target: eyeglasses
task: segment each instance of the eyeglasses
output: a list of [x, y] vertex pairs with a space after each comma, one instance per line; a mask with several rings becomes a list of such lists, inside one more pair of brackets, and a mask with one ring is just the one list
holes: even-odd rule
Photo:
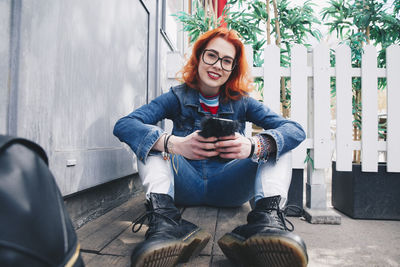
[[202, 58], [203, 62], [208, 65], [212, 65], [216, 64], [221, 59], [220, 63], [223, 70], [230, 72], [235, 68], [236, 63], [234, 59], [228, 56], [220, 57], [217, 51], [208, 49], [203, 50]]

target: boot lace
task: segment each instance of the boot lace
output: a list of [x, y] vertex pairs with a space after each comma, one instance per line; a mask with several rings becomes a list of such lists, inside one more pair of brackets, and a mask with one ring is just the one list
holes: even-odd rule
[[295, 205], [287, 205], [284, 209], [280, 209], [279, 205], [277, 208], [270, 208], [267, 212], [271, 213], [271, 211], [276, 211], [276, 214], [271, 214], [277, 221], [284, 229], [290, 232], [294, 231], [294, 227], [293, 223], [286, 218], [286, 215], [289, 210], [293, 211], [296, 215], [300, 215], [300, 217], [303, 213], [303, 210], [299, 207]]
[[[178, 225], [180, 224], [173, 219], [169, 217], [168, 216], [153, 210], [151, 210], [145, 212], [135, 220], [133, 222], [132, 231], [133, 233], [137, 233], [142, 227], [147, 218], [149, 226], [153, 222], [156, 217], [160, 217], [167, 220], [176, 225]], [[136, 228], [134, 227], [139, 226]]]

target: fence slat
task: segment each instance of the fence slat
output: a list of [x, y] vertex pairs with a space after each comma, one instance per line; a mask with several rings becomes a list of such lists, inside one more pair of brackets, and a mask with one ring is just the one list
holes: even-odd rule
[[377, 55], [375, 47], [371, 45], [364, 46], [364, 53], [362, 56], [362, 66], [361, 71], [362, 77], [361, 81], [362, 119], [362, 138], [361, 142], [362, 146], [362, 172], [377, 172], [378, 156], [378, 115], [377, 72]]
[[254, 74], [253, 59], [253, 49], [251, 45], [247, 44], [245, 46], [245, 52], [248, 65], [251, 71], [252, 76], [256, 75]]
[[352, 146], [352, 88], [351, 65], [351, 49], [346, 45], [340, 45], [336, 50], [336, 128], [336, 170], [341, 171], [352, 171], [352, 155], [353, 151]]
[[314, 92], [313, 98], [314, 126], [313, 130], [314, 146], [314, 166], [316, 169], [329, 168], [331, 164], [330, 133], [330, 77], [329, 73], [330, 61], [329, 50], [325, 43], [320, 43], [314, 50], [313, 58], [314, 74], [313, 88]]
[[[307, 108], [307, 98], [308, 95], [307, 90], [307, 49], [302, 45], [295, 45], [292, 49], [291, 68], [291, 119], [297, 122], [303, 126], [306, 133], [307, 131], [307, 115], [308, 117]], [[304, 168], [304, 162], [306, 155], [306, 143], [304, 142], [292, 151], [292, 168]]]
[[400, 46], [395, 46], [393, 45], [388, 48], [386, 52], [387, 61], [387, 172], [400, 172], [400, 122], [399, 118], [400, 110], [400, 105], [397, 103], [400, 98]]
[[280, 49], [275, 45], [268, 45], [265, 47], [264, 54], [264, 89], [263, 93], [264, 103], [270, 108], [277, 113], [280, 114]]
[[[248, 65], [252, 75], [253, 76], [255, 75], [254, 70], [255, 69], [253, 66], [253, 49], [251, 45], [245, 45], [245, 52]], [[252, 123], [248, 122], [246, 122], [245, 131], [245, 136], [250, 137], [252, 134]]]

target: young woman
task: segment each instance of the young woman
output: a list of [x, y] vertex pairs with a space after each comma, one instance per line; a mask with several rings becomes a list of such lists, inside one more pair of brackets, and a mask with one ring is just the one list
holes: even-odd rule
[[[290, 151], [301, 143], [305, 137], [305, 133], [298, 123], [283, 118], [258, 101], [247, 95], [253, 89], [243, 45], [235, 31], [224, 28], [217, 28], [202, 35], [194, 44], [192, 55], [181, 71], [183, 83], [119, 120], [115, 125], [114, 134], [123, 142], [127, 143], [138, 157], [138, 169], [148, 201], [148, 212], [136, 223], [142, 223], [145, 218], [149, 218], [149, 228], [146, 234], [146, 240], [136, 246], [131, 256], [132, 266], [156, 266], [168, 263], [162, 266], [173, 266], [178, 262], [184, 262], [199, 253], [211, 236], [195, 225], [182, 219], [175, 204], [186, 205], [209, 205], [221, 207], [230, 207], [239, 206], [253, 198], [256, 207], [248, 214], [247, 224], [238, 227], [217, 241], [225, 254], [231, 260], [243, 265], [268, 266], [306, 266], [308, 259], [305, 243], [286, 226], [284, 215], [281, 209], [286, 201], [291, 178]], [[210, 116], [238, 121], [238, 131], [229, 136], [204, 138], [200, 135], [201, 121], [205, 116]], [[265, 129], [261, 133], [253, 137], [244, 137], [245, 121], [249, 121]], [[174, 122], [172, 134], [168, 134], [156, 124], [164, 119], [170, 119]]]

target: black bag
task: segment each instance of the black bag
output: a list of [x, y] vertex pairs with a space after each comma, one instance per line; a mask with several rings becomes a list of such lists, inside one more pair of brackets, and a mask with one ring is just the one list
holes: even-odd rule
[[0, 135], [0, 266], [69, 266], [84, 266], [81, 256], [77, 236], [65, 207], [62, 196], [52, 174], [48, 168], [48, 161], [45, 151], [38, 145], [25, 139], [8, 136]]

